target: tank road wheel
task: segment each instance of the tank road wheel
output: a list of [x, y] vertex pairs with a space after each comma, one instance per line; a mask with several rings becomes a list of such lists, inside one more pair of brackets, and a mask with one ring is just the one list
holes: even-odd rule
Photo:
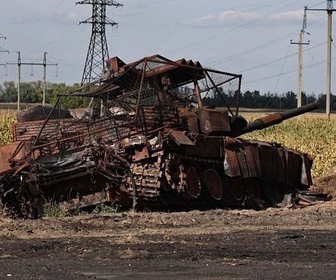
[[189, 167], [186, 173], [186, 183], [185, 190], [189, 197], [194, 198], [200, 197], [199, 196], [201, 192], [201, 181], [198, 173], [196, 168], [194, 167]]
[[205, 185], [208, 192], [211, 196], [213, 199], [217, 200], [217, 201], [222, 199], [223, 197], [223, 185], [222, 180], [218, 173], [213, 169], [207, 169], [205, 172]]

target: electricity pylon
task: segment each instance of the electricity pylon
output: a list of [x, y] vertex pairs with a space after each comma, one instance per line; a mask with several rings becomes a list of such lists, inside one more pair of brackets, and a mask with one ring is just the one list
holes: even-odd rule
[[92, 30], [91, 37], [87, 54], [81, 83], [82, 85], [87, 84], [100, 77], [103, 73], [105, 69], [105, 65], [106, 61], [109, 57], [107, 41], [106, 42], [105, 26], [108, 24], [113, 26], [118, 24], [107, 17], [106, 16], [106, 6], [113, 6], [118, 7], [123, 5], [116, 2], [112, 0], [88, 0], [75, 3], [77, 4], [92, 4], [92, 16], [85, 20], [80, 22], [79, 24], [84, 23], [88, 23], [92, 24]]

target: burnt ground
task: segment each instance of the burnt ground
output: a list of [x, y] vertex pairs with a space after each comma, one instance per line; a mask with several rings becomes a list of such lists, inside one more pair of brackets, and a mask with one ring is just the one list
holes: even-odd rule
[[218, 210], [171, 213], [148, 213], [144, 212], [104, 213], [62, 218], [45, 218], [38, 220], [13, 220], [0, 217], [0, 279], [223, 279], [334, 279], [336, 272], [336, 201], [330, 201], [299, 209], [268, 209], [263, 211], [245, 210]]

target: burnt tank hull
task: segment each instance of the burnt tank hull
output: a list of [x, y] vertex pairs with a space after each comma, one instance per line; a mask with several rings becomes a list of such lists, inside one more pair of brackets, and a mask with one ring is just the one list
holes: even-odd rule
[[[81, 119], [63, 118], [52, 118], [54, 111], [44, 120], [20, 122], [14, 124], [13, 133], [15, 143], [20, 143], [7, 160], [9, 164], [6, 169], [0, 170], [0, 194], [2, 204], [10, 215], [24, 217], [38, 217], [42, 215], [42, 206], [47, 200], [58, 203], [70, 210], [89, 209], [103, 203], [123, 208], [172, 210], [241, 207], [261, 209], [271, 206], [289, 206], [296, 191], [308, 190], [312, 182], [310, 171], [312, 160], [308, 154], [286, 148], [279, 144], [238, 138], [242, 134], [276, 124], [288, 118], [316, 109], [316, 103], [283, 113], [271, 115], [249, 124], [238, 114], [238, 108], [234, 111], [226, 105], [222, 92], [240, 92], [240, 75], [207, 69], [196, 62], [181, 60], [174, 62], [160, 56], [153, 56], [127, 65], [115, 58], [110, 60], [110, 75], [105, 78], [104, 82], [88, 88], [86, 94], [81, 91], [69, 93], [80, 98], [98, 99], [99, 109], [94, 108], [95, 115]], [[222, 95], [223, 106], [207, 107], [204, 103], [204, 95]]]

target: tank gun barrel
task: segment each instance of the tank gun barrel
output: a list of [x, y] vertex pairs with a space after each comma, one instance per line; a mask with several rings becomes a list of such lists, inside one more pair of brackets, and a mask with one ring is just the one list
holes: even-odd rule
[[283, 112], [275, 113], [265, 116], [247, 124], [247, 126], [243, 129], [239, 131], [235, 134], [235, 136], [239, 136], [256, 130], [260, 130], [280, 123], [283, 121], [314, 110], [318, 108], [317, 102], [313, 102], [298, 108], [290, 109]]

